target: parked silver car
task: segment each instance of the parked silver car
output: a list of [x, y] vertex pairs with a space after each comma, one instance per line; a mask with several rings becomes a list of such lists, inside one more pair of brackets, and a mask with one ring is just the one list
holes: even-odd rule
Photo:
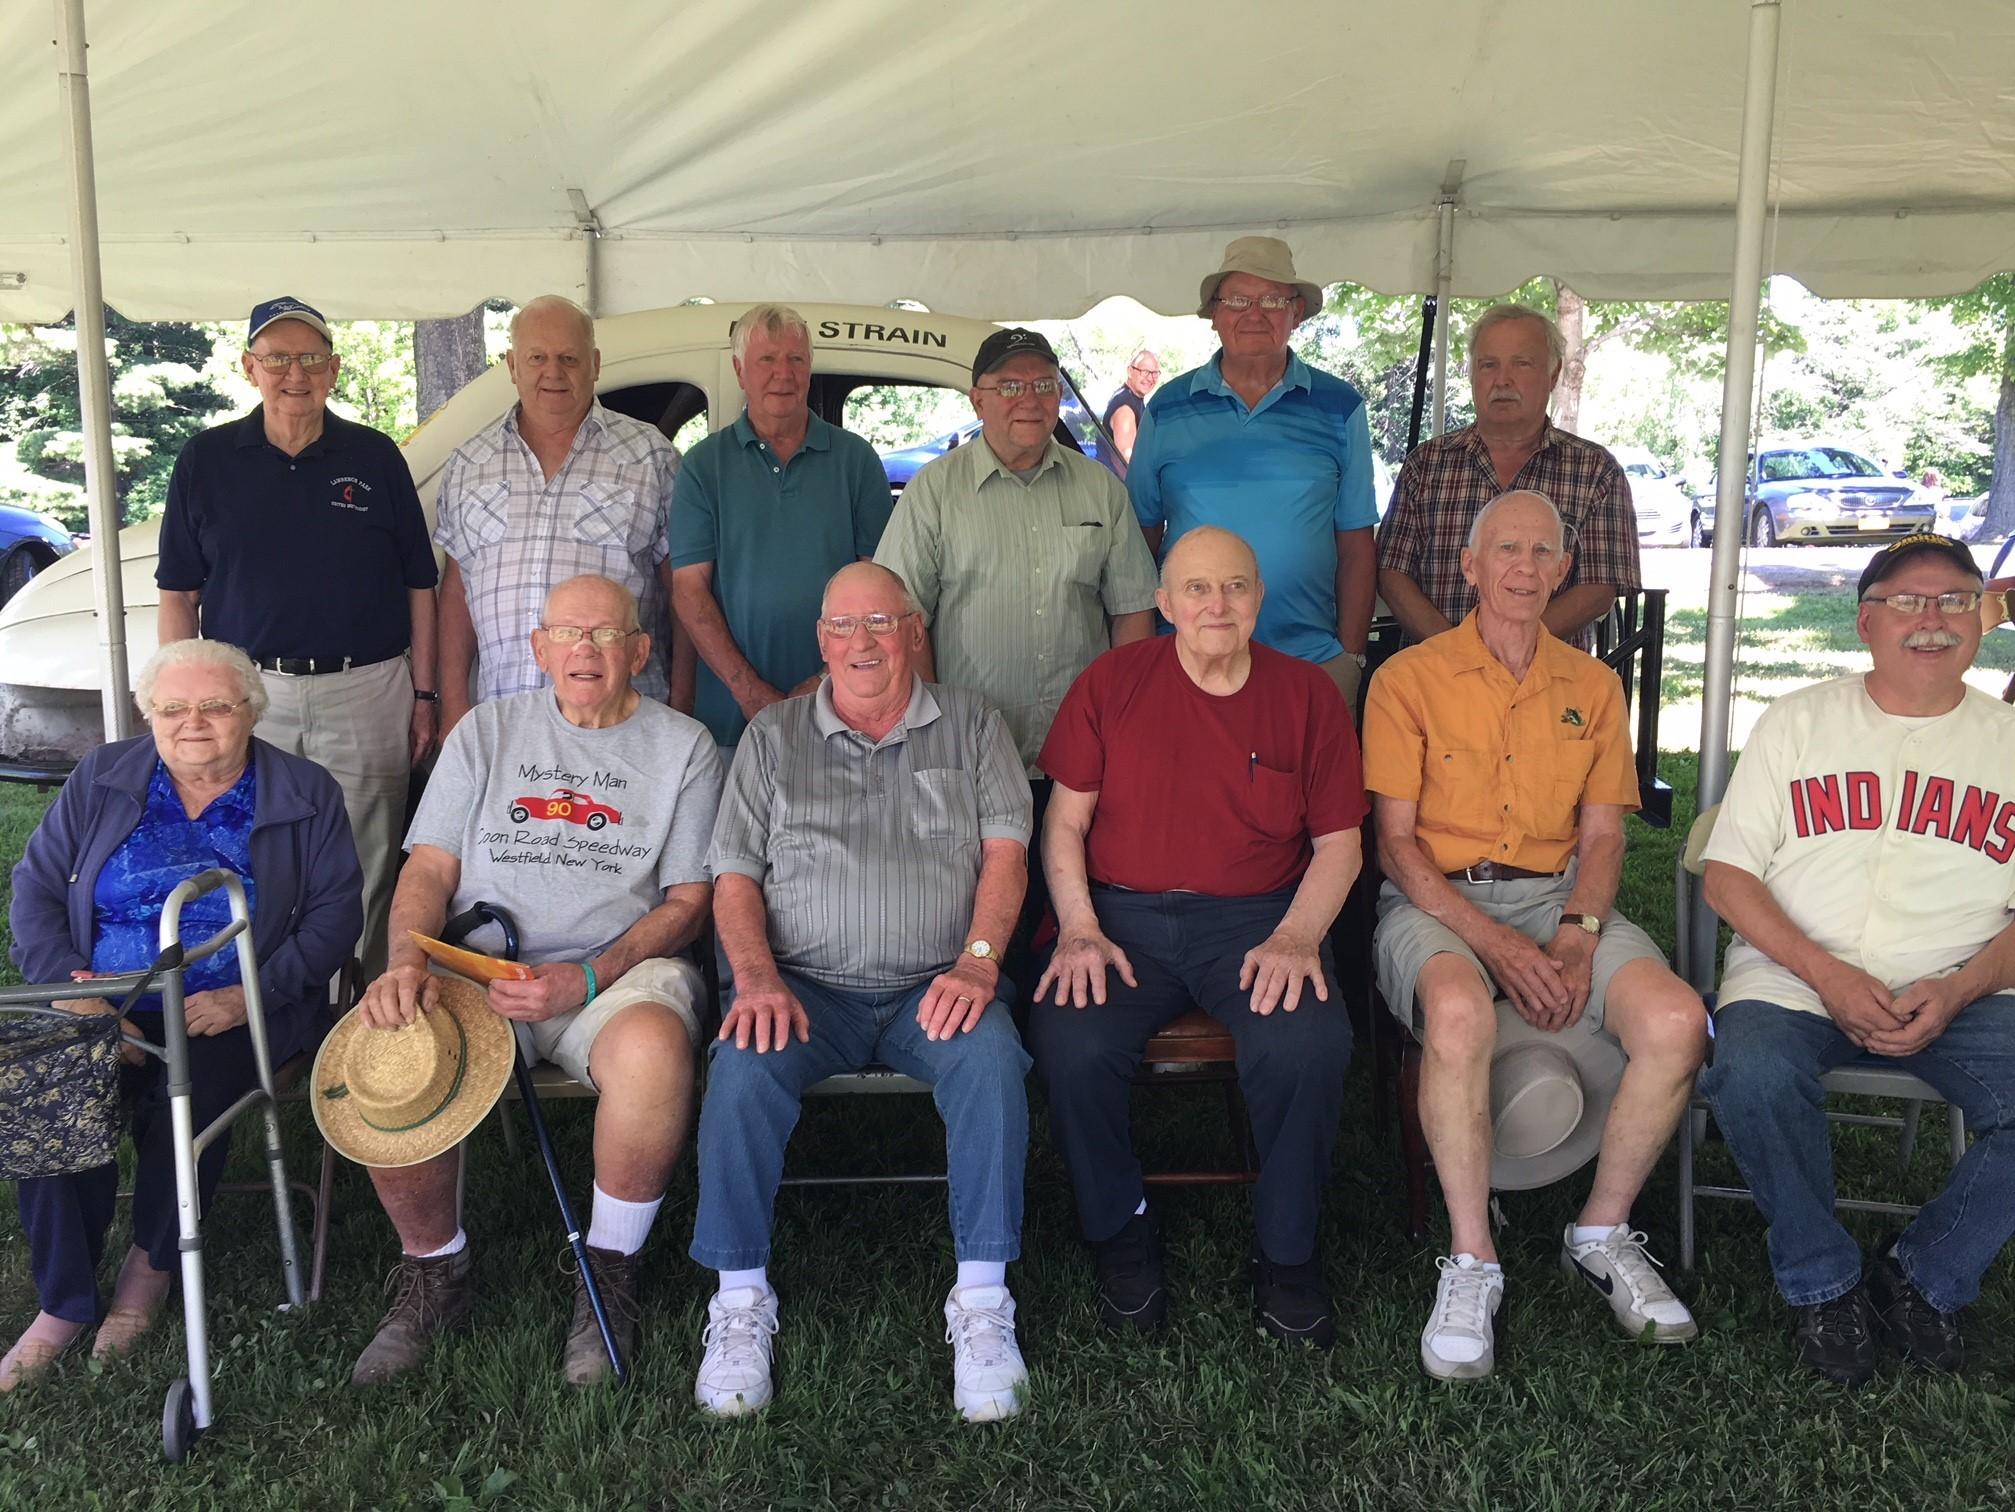
[[1761, 449], [1752, 460], [1747, 493], [1748, 543], [1755, 547], [1798, 543], [1888, 540], [1932, 528], [1937, 510], [1910, 482], [1893, 476], [1879, 464], [1853, 449], [1822, 442]]

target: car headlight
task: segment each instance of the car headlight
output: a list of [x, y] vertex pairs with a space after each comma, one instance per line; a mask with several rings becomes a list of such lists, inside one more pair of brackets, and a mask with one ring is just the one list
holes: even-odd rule
[[1830, 495], [1816, 491], [1799, 491], [1786, 494], [1783, 498], [1784, 509], [1793, 514], [1809, 514], [1832, 513], [1837, 507]]

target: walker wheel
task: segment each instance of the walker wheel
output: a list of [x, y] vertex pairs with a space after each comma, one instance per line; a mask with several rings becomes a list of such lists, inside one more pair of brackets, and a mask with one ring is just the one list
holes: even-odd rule
[[163, 1455], [167, 1463], [178, 1464], [184, 1461], [197, 1435], [193, 1388], [185, 1376], [174, 1381], [166, 1392], [162, 1421]]

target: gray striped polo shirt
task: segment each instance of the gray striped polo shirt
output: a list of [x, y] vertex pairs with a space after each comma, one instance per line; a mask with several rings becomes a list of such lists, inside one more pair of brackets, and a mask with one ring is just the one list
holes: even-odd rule
[[864, 991], [914, 987], [945, 969], [962, 951], [969, 931], [984, 839], [1028, 843], [1032, 821], [1031, 794], [1014, 741], [998, 713], [972, 691], [917, 681], [904, 717], [878, 743], [851, 729], [835, 711], [829, 679], [814, 694], [788, 699], [760, 712], [739, 743], [714, 830], [710, 860], [714, 876], [736, 872], [764, 890], [770, 947], [778, 965], [834, 987]]

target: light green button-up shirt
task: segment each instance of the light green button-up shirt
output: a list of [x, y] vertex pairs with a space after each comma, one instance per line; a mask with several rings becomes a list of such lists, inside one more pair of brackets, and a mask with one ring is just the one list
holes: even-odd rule
[[903, 491], [875, 558], [904, 577], [930, 628], [938, 681], [974, 689], [999, 710], [1030, 773], [1037, 773], [1036, 759], [1063, 697], [1083, 669], [1110, 646], [1108, 619], [1153, 608], [1157, 573], [1122, 484], [1102, 465], [1052, 440], [1027, 482], [1004, 467], [981, 435], [922, 468]]

